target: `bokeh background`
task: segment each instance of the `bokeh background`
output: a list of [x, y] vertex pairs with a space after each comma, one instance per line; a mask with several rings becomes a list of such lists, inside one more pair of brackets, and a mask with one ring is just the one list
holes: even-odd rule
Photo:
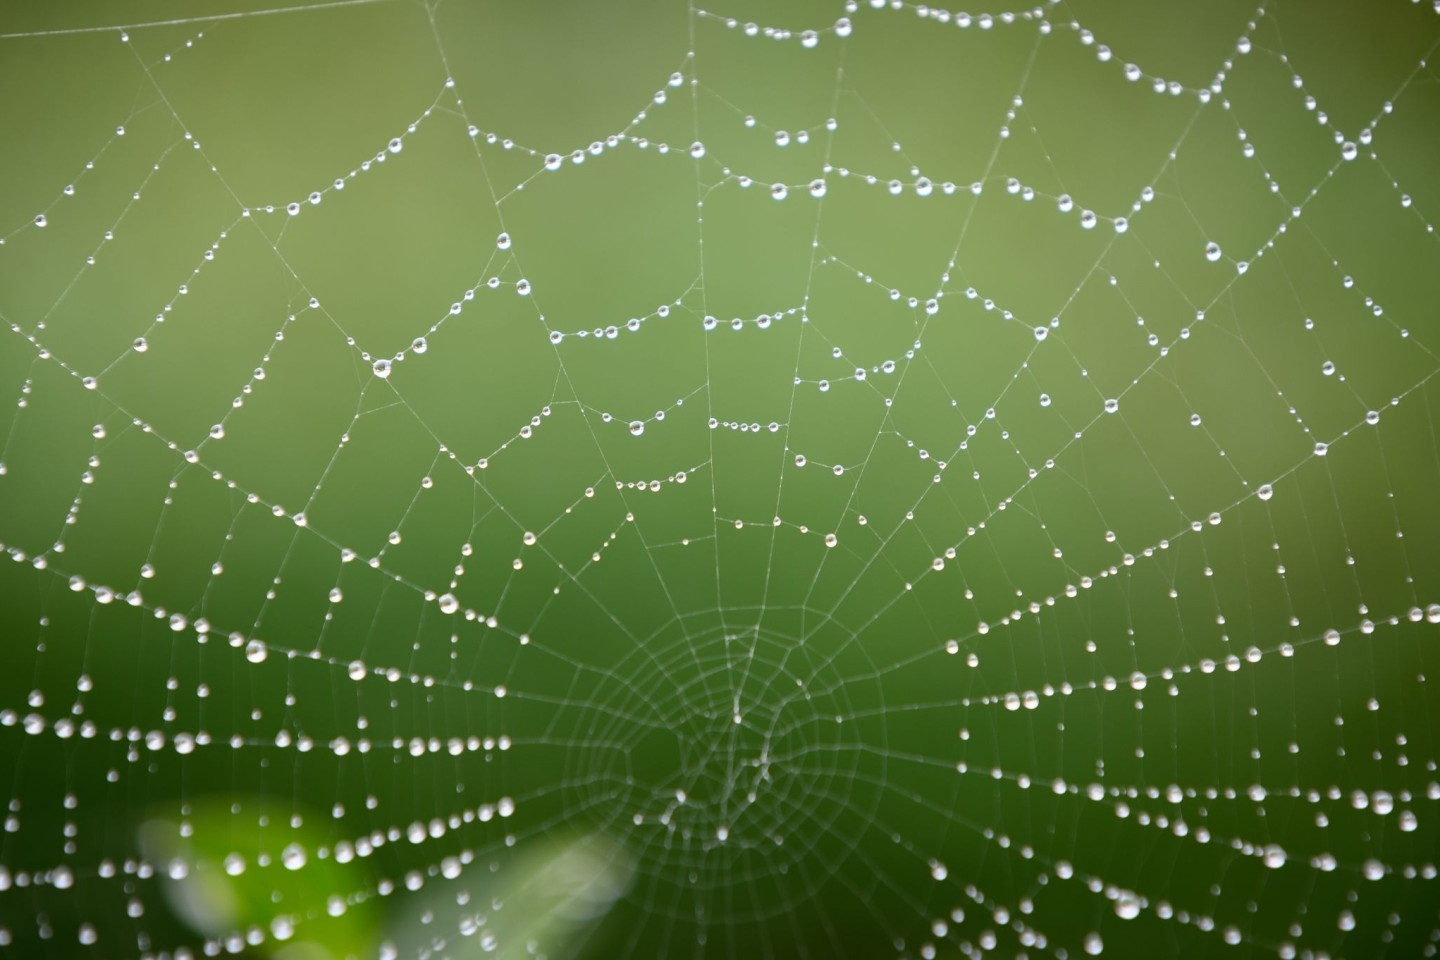
[[989, 14], [894, 3], [418, 2], [188, 4], [8, 2], [0, 11], [0, 394], [11, 405], [0, 421], [0, 789], [0, 952], [16, 957], [849, 956], [1420, 956], [1437, 942], [1437, 644], [1440, 640], [1440, 323], [1440, 86], [1433, 66], [1440, 16], [1417, 2], [1072, 0]]

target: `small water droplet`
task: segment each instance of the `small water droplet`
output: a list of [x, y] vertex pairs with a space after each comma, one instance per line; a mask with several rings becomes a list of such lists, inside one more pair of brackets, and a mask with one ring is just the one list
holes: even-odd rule
[[281, 859], [284, 866], [287, 870], [296, 871], [300, 869], [305, 865], [307, 857], [304, 848], [295, 842], [286, 846], [282, 852]]

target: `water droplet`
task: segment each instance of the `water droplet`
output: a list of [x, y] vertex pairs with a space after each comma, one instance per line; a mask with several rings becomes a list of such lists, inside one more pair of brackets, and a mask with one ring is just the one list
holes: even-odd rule
[[1205, 258], [1211, 262], [1216, 262], [1222, 257], [1222, 250], [1218, 243], [1212, 241], [1207, 243], [1204, 249]]
[[929, 863], [931, 877], [938, 881], [942, 881], [946, 879], [948, 875], [948, 870], [945, 864], [937, 860], [932, 859]]
[[438, 599], [438, 604], [441, 612], [447, 615], [454, 615], [460, 607], [457, 599], [452, 593], [444, 593]]
[[1335, 372], [1336, 368], [1334, 362], [1327, 360], [1322, 365], [1322, 374], [1326, 376], [1332, 376]]
[[263, 662], [267, 659], [268, 653], [268, 649], [264, 641], [257, 639], [252, 639], [247, 644], [245, 648], [245, 655], [247, 660], [252, 663], [258, 664]]
[[548, 171], [554, 171], [560, 168], [562, 161], [560, 155], [552, 153], [547, 155], [544, 159], [544, 168]]
[[1104, 401], [1104, 411], [1108, 414], [1115, 414], [1118, 410], [1118, 399], [1111, 398]]
[[645, 429], [645, 425], [644, 421], [638, 420], [629, 422], [628, 427], [629, 433], [633, 436], [639, 436], [643, 434]]
[[389, 377], [392, 369], [392, 362], [388, 359], [378, 359], [373, 362], [372, 368], [375, 375], [383, 379]]
[[296, 871], [300, 869], [305, 865], [307, 857], [304, 848], [297, 843], [293, 843], [286, 846], [282, 852], [281, 859], [284, 866], [287, 870]]
[[1115, 900], [1114, 911], [1117, 917], [1127, 920], [1135, 919], [1141, 911], [1141, 904], [1139, 898], [1131, 891], [1122, 891]]
[[411, 352], [415, 354], [424, 354], [428, 349], [428, 342], [424, 336], [415, 339], [412, 343], [411, 348]]
[[827, 548], [834, 548], [838, 543], [838, 539], [835, 533], [827, 533], [824, 538], [824, 543]]
[[42, 213], [35, 216], [34, 219], [34, 223], [37, 228], [43, 228], [48, 225], [48, 221], [46, 215]]
[[1092, 956], [1097, 956], [1102, 954], [1104, 949], [1103, 939], [1098, 932], [1091, 932], [1086, 934], [1083, 943], [1083, 947], [1086, 954]]
[[1277, 869], [1285, 865], [1287, 861], [1287, 853], [1283, 848], [1276, 844], [1270, 844], [1264, 847], [1262, 855], [1262, 860], [1265, 866], [1273, 869]]
[[1356, 144], [1350, 141], [1345, 141], [1341, 146], [1341, 156], [1346, 161], [1353, 161], [1358, 154]]
[[497, 236], [496, 245], [498, 249], [505, 250], [510, 248], [512, 243], [510, 235], [506, 232], [502, 232]]
[[689, 150], [690, 156], [697, 160], [704, 157], [706, 151], [703, 143], [697, 140], [693, 142]]
[[403, 149], [403, 141], [398, 137], [390, 139], [388, 146], [389, 152], [392, 154], [397, 154]]
[[1273, 489], [1272, 485], [1267, 483], [1268, 484], [1262, 484], [1257, 490], [1257, 495], [1261, 500], [1266, 501], [1270, 500], [1273, 495]]
[[815, 48], [818, 44], [819, 40], [818, 33], [814, 30], [804, 30], [800, 36], [802, 48], [811, 49]]
[[225, 430], [223, 424], [217, 424], [212, 425], [209, 431], [209, 437], [216, 440], [223, 439], [225, 435]]
[[811, 181], [809, 188], [809, 192], [811, 196], [818, 199], [824, 197], [827, 191], [827, 184], [824, 178], [818, 178]]
[[785, 184], [778, 183], [771, 185], [771, 197], [777, 201], [785, 199], [788, 194], [788, 189]]
[[529, 281], [522, 278], [516, 282], [515, 288], [517, 293], [522, 296], [525, 296], [529, 294], [531, 290], [531, 285]]
[[352, 681], [358, 681], [362, 680], [367, 676], [368, 672], [367, 668], [363, 661], [355, 660], [348, 665], [347, 674]]

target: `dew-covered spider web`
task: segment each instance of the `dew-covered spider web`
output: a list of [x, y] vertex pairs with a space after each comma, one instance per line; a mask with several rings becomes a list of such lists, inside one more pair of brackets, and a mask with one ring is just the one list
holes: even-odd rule
[[1440, 17], [1431, 2], [1061, 0], [1001, 13], [870, 1], [651, 0], [632, 4], [352, 0], [297, 6], [118, 1], [8, 4], [0, 14], [0, 396], [0, 644], [0, 954], [19, 957], [472, 957], [1434, 956], [1440, 936], [1440, 697], [1440, 237]]

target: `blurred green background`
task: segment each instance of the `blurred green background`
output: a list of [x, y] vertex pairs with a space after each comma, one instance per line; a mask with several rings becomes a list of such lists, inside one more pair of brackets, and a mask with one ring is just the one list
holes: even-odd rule
[[1440, 639], [1440, 269], [1440, 91], [1435, 8], [1410, 2], [1070, 0], [985, 16], [900, 3], [468, 2], [11, 2], [0, 8], [0, 396], [13, 405], [0, 424], [0, 745], [0, 953], [14, 957], [857, 956], [1430, 956], [1437, 947], [1437, 643]]

